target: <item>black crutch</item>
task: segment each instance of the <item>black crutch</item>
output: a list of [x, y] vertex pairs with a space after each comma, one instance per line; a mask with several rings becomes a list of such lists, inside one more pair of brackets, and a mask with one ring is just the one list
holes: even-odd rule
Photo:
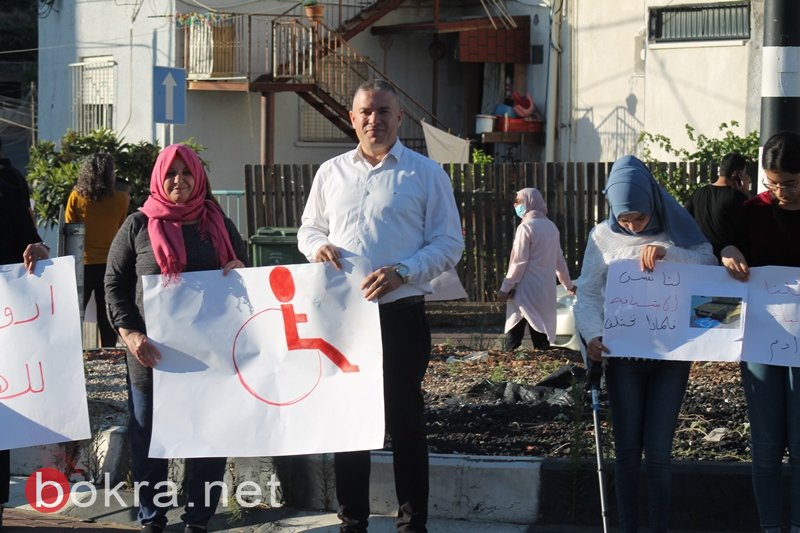
[[604, 533], [608, 533], [608, 523], [604, 468], [603, 464], [600, 411], [600, 400], [601, 380], [603, 372], [603, 365], [588, 358], [587, 353], [587, 378], [591, 396], [596, 454], [599, 489], [601, 509], [601, 515]]

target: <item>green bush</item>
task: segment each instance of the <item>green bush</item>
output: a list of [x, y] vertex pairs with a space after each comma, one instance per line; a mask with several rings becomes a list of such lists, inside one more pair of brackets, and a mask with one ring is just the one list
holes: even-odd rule
[[683, 205], [700, 184], [690, 182], [686, 173], [678, 169], [671, 171], [663, 165], [656, 165], [657, 160], [653, 157], [651, 145], [655, 145], [665, 152], [686, 163], [696, 163], [701, 167], [701, 177], [707, 180], [709, 171], [713, 173], [724, 155], [731, 152], [739, 152], [750, 161], [757, 162], [759, 146], [759, 131], [753, 131], [743, 137], [732, 131], [732, 127], [740, 126], [737, 121], [730, 121], [730, 123], [721, 123], [719, 127], [720, 136], [714, 139], [698, 133], [687, 123], [685, 127], [689, 141], [695, 145], [692, 151], [682, 148], [675, 148], [669, 138], [660, 134], [654, 134], [644, 131], [640, 134], [639, 141], [642, 145], [642, 159], [651, 167], [655, 178]]
[[[31, 148], [27, 179], [30, 185], [36, 215], [38, 219], [52, 226], [58, 224], [60, 207], [65, 206], [69, 195], [76, 182], [77, 174], [83, 158], [90, 154], [100, 152], [109, 154], [114, 158], [117, 178], [126, 181], [131, 187], [131, 212], [139, 208], [148, 196], [151, 171], [160, 149], [159, 145], [144, 141], [136, 143], [126, 143], [113, 132], [106, 129], [100, 129], [84, 135], [69, 130], [59, 141], [60, 151], [52, 141], [40, 141]], [[205, 148], [192, 139], [182, 141], [199, 153]]]

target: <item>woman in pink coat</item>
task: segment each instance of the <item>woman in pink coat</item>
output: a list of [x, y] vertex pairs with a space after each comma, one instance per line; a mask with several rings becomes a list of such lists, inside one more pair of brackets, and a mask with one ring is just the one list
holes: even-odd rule
[[498, 301], [507, 303], [504, 350], [512, 351], [521, 345], [526, 325], [530, 328], [531, 339], [535, 349], [549, 349], [551, 341], [555, 339], [556, 329], [556, 286], [553, 275], [572, 293], [576, 293], [560, 245], [559, 232], [555, 224], [546, 217], [547, 209], [541, 194], [536, 188], [526, 188], [517, 192], [514, 204], [515, 212], [522, 220], [516, 231], [507, 274], [497, 294]]

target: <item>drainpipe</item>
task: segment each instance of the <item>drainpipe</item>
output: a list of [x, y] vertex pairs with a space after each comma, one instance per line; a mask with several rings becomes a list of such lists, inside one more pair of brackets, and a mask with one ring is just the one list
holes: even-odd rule
[[555, 162], [555, 147], [556, 141], [555, 137], [558, 126], [557, 109], [558, 76], [560, 57], [562, 50], [560, 45], [561, 33], [561, 25], [564, 0], [558, 0], [553, 3], [551, 11], [550, 51], [548, 62], [548, 76], [546, 120], [545, 157], [545, 162]]

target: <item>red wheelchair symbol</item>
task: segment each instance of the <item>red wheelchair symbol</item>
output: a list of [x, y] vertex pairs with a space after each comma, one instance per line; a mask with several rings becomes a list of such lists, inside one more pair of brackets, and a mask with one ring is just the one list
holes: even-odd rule
[[[272, 406], [286, 406], [298, 403], [310, 395], [319, 384], [323, 373], [323, 354], [344, 373], [359, 372], [359, 367], [353, 364], [335, 347], [322, 338], [300, 338], [297, 324], [307, 323], [307, 315], [295, 313], [293, 304], [289, 303], [295, 297], [295, 285], [290, 271], [285, 267], [279, 266], [272, 269], [269, 275], [270, 289], [281, 304], [279, 308], [268, 308], [254, 314], [241, 327], [234, 338], [232, 354], [233, 364], [241, 385], [256, 399]], [[278, 315], [270, 311], [279, 311], [283, 327], [278, 322]], [[284, 340], [274, 333], [283, 330]]]

